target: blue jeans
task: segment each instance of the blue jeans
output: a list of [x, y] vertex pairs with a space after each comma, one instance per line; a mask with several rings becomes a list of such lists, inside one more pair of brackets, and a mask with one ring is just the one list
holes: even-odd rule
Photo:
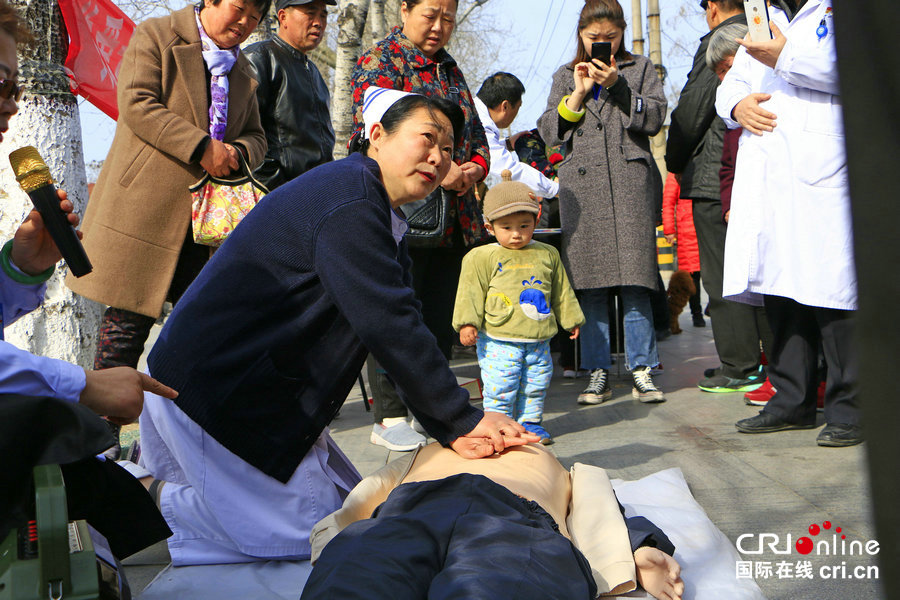
[[544, 400], [549, 387], [553, 369], [549, 346], [549, 341], [533, 342], [513, 342], [496, 340], [479, 332], [476, 347], [483, 385], [483, 407], [485, 411], [502, 413], [522, 423], [528, 422], [540, 424], [542, 420]]
[[[620, 292], [624, 314], [624, 331], [626, 362], [626, 368], [630, 370], [639, 366], [656, 367], [659, 363], [655, 333], [653, 323], [649, 289], [639, 286], [620, 286]], [[610, 343], [609, 308], [608, 304], [610, 288], [577, 289], [576, 294], [587, 322], [582, 326], [580, 338], [582, 354], [580, 366], [584, 369], [593, 370], [598, 368], [609, 369], [612, 365]]]

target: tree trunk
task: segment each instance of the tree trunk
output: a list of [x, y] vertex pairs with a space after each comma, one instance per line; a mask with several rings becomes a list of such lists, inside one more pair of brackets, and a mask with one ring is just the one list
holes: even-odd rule
[[371, 0], [371, 11], [369, 18], [371, 25], [371, 30], [373, 41], [377, 42], [384, 38], [388, 32], [385, 16], [385, 4], [386, 0]]
[[[666, 71], [662, 63], [661, 28], [659, 0], [648, 0], [648, 12], [647, 16], [649, 45], [649, 57], [655, 66], [661, 81], [665, 86]], [[659, 133], [651, 138], [651, 151], [661, 173], [661, 178], [665, 181], [668, 172], [665, 163], [665, 152], [667, 132], [667, 127], [663, 127]]]
[[[12, 4], [23, 14], [36, 39], [29, 47], [20, 46], [19, 59], [20, 81], [25, 84], [25, 96], [0, 147], [0, 194], [3, 210], [0, 214], [0, 237], [10, 239], [23, 218], [32, 208], [29, 198], [17, 183], [6, 158], [12, 150], [29, 145], [35, 146], [45, 160], [58, 187], [67, 191], [77, 213], [82, 215], [87, 202], [87, 188], [78, 107], [62, 68], [68, 39], [57, 3], [53, 0], [12, 0]], [[6, 340], [33, 353], [66, 360], [88, 368], [92, 365], [100, 314], [100, 305], [71, 293], [62, 282], [68, 270], [61, 261], [54, 275], [48, 282], [46, 297], [42, 306], [6, 330]]]
[[385, 28], [385, 35], [395, 26], [401, 26], [400, 8], [402, 0], [385, 0], [384, 14]]
[[339, 29], [335, 65], [335, 80], [331, 111], [333, 125], [336, 137], [334, 153], [335, 159], [347, 156], [347, 145], [352, 129], [352, 97], [351, 74], [361, 53], [362, 41], [366, 23], [369, 5], [369, 0], [339, 0], [338, 25]]

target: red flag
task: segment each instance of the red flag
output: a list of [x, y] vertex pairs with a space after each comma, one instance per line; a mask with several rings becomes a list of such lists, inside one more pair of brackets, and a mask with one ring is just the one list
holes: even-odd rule
[[58, 0], [70, 40], [64, 69], [71, 80], [72, 92], [84, 97], [113, 119], [117, 119], [118, 115], [116, 96], [117, 74], [126, 47], [135, 28], [135, 24], [110, 0]]

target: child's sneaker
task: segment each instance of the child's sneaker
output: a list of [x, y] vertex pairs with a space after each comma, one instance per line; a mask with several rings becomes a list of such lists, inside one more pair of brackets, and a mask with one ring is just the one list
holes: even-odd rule
[[608, 370], [600, 368], [592, 370], [590, 381], [587, 387], [578, 397], [577, 401], [579, 404], [594, 405], [599, 404], [611, 398], [612, 394], [608, 381]]
[[635, 368], [632, 372], [634, 386], [632, 392], [633, 397], [645, 403], [658, 403], [666, 400], [662, 391], [657, 388], [652, 380], [650, 367], [645, 366], [641, 366]]
[[554, 442], [549, 433], [538, 423], [525, 422], [521, 425], [529, 432], [538, 435], [540, 438], [540, 443], [544, 445], [552, 445]]

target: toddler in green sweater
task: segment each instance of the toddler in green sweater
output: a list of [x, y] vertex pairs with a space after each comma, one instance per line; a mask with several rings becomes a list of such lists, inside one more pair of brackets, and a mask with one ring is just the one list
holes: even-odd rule
[[549, 340], [556, 334], [559, 326], [572, 333], [571, 339], [577, 338], [580, 327], [585, 321], [557, 250], [552, 246], [532, 240], [540, 206], [533, 192], [523, 183], [509, 181], [510, 171], [503, 171], [503, 182], [490, 189], [485, 196], [483, 209], [486, 229], [497, 239], [496, 243], [475, 248], [466, 255], [463, 261], [452, 323], [463, 345], [475, 345], [484, 385], [484, 410], [503, 413], [517, 420], [528, 430], [540, 436], [543, 444], [552, 444], [552, 438], [542, 426], [543, 404], [552, 374]]

